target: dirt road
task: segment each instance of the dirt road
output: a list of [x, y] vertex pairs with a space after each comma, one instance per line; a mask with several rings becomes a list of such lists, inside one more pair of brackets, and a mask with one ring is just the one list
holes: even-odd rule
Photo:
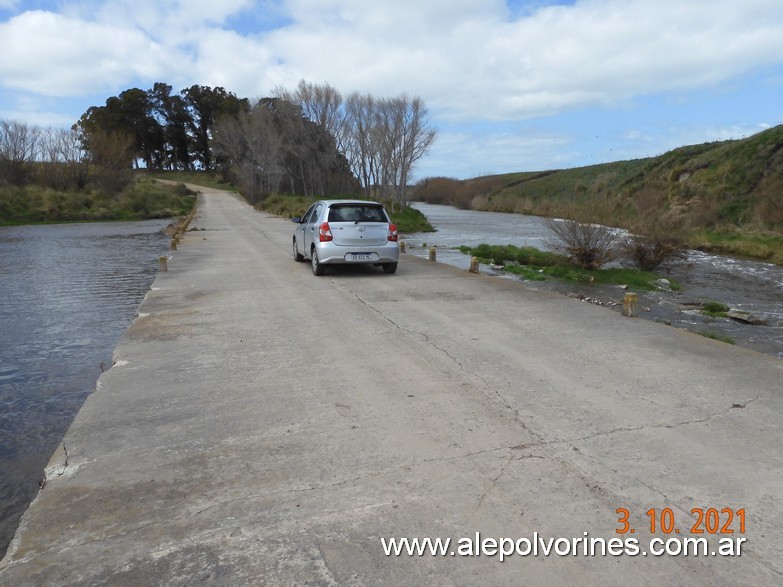
[[[255, 212], [233, 195], [212, 191], [201, 194], [199, 214], [165, 272], [160, 274], [115, 353], [116, 365], [102, 376], [49, 466], [48, 483], [32, 506], [0, 567], [0, 585], [115, 583], [119, 584], [426, 585], [780, 584], [783, 580], [780, 552], [783, 521], [783, 364], [777, 359], [516, 284], [403, 255], [396, 276], [385, 275], [378, 269], [348, 268], [314, 278], [307, 264], [294, 263], [290, 253], [291, 222]], [[403, 537], [451, 539], [444, 555], [385, 556], [384, 541]], [[654, 555], [681, 547], [686, 537], [704, 538], [709, 552], [703, 556]], [[742, 556], [712, 556], [722, 540]], [[499, 550], [516, 550], [500, 562]]]

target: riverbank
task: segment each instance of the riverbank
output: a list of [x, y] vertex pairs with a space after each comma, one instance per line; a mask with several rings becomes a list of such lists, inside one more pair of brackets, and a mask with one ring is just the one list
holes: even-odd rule
[[462, 180], [446, 178], [428, 178], [417, 185], [412, 198], [435, 204], [448, 204], [467, 209], [565, 218], [623, 228], [638, 234], [658, 231], [660, 227], [680, 235], [690, 248], [715, 253], [737, 255], [783, 265], [783, 208], [780, 197], [783, 187], [783, 159], [780, 155], [783, 142], [783, 125], [778, 125], [743, 139], [713, 142], [681, 147], [655, 157], [621, 161], [576, 168], [494, 175]]
[[16, 186], [4, 186], [0, 188], [0, 226], [70, 222], [115, 221], [130, 221], [176, 217], [186, 215], [194, 208], [196, 200], [195, 193], [182, 184], [166, 184], [138, 174], [129, 188], [117, 195], [109, 197], [97, 191], [59, 191], [32, 185], [22, 187]]
[[[373, 267], [336, 267], [320, 278], [290, 256], [291, 222], [255, 211], [231, 194], [203, 193], [195, 223], [156, 280], [115, 352], [116, 364], [101, 377], [47, 469], [48, 481], [27, 513], [0, 570], [0, 583], [12, 585], [141, 584], [541, 584], [677, 583], [686, 575], [692, 584], [773, 583], [783, 572], [778, 550], [783, 474], [777, 465], [783, 445], [779, 363], [771, 358], [547, 293], [405, 255], [393, 277]], [[477, 556], [386, 556], [381, 540], [393, 537], [476, 537], [488, 538], [590, 538], [638, 541], [640, 555], [552, 556]], [[644, 556], [653, 537], [670, 537], [649, 529], [647, 510], [668, 508], [685, 535], [698, 524], [694, 508], [724, 510], [756, 512], [740, 531], [736, 515], [730, 541], [745, 540], [742, 556]], [[635, 533], [618, 534], [618, 508], [629, 509]], [[712, 548], [724, 536], [706, 535]]]

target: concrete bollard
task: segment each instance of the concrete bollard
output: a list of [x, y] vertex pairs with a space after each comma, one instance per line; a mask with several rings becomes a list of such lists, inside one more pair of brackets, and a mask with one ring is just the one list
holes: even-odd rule
[[638, 316], [638, 297], [636, 293], [626, 293], [624, 297], [623, 304], [622, 315], [629, 317], [634, 317]]
[[177, 239], [171, 239], [170, 244], [170, 248], [172, 251], [176, 251], [178, 242]]
[[436, 249], [435, 247], [431, 247], [429, 250], [429, 260], [434, 262], [435, 260], [436, 262]]
[[406, 245], [405, 241], [400, 241], [400, 252], [402, 253], [406, 253]]
[[164, 272], [168, 271], [167, 270], [167, 256], [164, 255], [159, 257], [159, 271]]
[[479, 271], [479, 262], [478, 258], [474, 256], [471, 259], [469, 270], [469, 272], [474, 273], [478, 273]]

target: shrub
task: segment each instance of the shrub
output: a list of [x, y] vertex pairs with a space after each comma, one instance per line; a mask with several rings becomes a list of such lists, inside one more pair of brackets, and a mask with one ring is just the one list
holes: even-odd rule
[[629, 234], [620, 245], [620, 251], [623, 257], [627, 258], [635, 267], [647, 271], [651, 271], [676, 259], [683, 259], [687, 255], [683, 240], [675, 234], [667, 234], [659, 229], [650, 234]]
[[585, 269], [598, 269], [608, 262], [615, 258], [620, 237], [616, 229], [599, 224], [583, 223], [573, 220], [564, 219], [544, 218], [543, 222], [546, 227], [556, 238], [558, 242], [552, 243], [553, 247], [568, 256], [575, 265]]

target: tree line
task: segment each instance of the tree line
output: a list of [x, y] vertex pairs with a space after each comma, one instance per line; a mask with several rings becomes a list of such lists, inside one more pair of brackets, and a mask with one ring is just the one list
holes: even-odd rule
[[249, 200], [256, 201], [267, 194], [282, 192], [321, 196], [362, 191], [366, 196], [405, 202], [407, 185], [416, 162], [426, 153], [435, 138], [423, 101], [417, 97], [380, 98], [353, 93], [344, 100], [339, 92], [329, 84], [315, 85], [301, 81], [295, 90], [276, 89], [273, 96], [256, 100], [242, 99], [220, 87], [193, 86], [176, 93], [169, 84], [157, 83], [148, 91], [132, 88], [107, 99], [104, 105], [90, 107], [70, 130], [41, 129], [24, 123], [0, 120], [0, 184], [22, 185], [34, 179], [56, 189], [84, 189], [89, 180], [107, 193], [121, 190], [129, 180], [131, 169], [215, 171], [237, 184]]
[[394, 98], [378, 98], [368, 94], [352, 93], [345, 98], [330, 84], [312, 84], [302, 80], [294, 91], [278, 87], [274, 93], [288, 102], [298, 105], [304, 114], [334, 136], [340, 150], [346, 157], [352, 173], [358, 178], [365, 195], [406, 203], [408, 186], [414, 166], [429, 149], [436, 137], [436, 130], [429, 124], [427, 107], [419, 96], [411, 98], [404, 94]]

